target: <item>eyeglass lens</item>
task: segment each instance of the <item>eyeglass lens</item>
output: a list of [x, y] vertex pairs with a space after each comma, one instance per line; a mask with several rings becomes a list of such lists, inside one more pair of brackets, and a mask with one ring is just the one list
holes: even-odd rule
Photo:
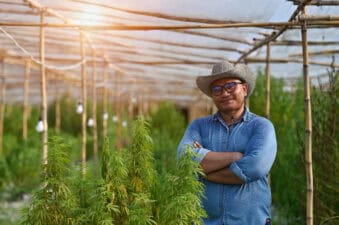
[[227, 83], [222, 86], [218, 85], [213, 86], [212, 89], [212, 94], [216, 96], [222, 94], [223, 90], [224, 90], [229, 93], [234, 91], [236, 86], [238, 85], [236, 84], [240, 84], [243, 82], [229, 82], [231, 83]]

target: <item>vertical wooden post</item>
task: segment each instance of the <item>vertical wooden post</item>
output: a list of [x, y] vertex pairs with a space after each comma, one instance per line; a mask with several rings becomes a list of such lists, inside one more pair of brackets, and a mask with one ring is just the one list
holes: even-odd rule
[[[87, 109], [87, 96], [86, 98], [87, 93], [86, 89], [87, 81], [86, 83], [87, 76], [86, 67], [86, 63], [83, 63], [81, 67], [81, 76], [82, 82], [81, 81], [82, 94], [82, 103], [83, 107], [82, 118], [82, 151], [81, 149], [82, 155], [82, 174], [84, 178], [86, 174], [86, 139], [87, 141], [86, 133]], [[83, 32], [80, 32], [80, 42], [81, 60], [85, 60], [85, 51], [84, 40], [84, 36]]]
[[[104, 114], [108, 114], [107, 99], [107, 84], [106, 86], [107, 80], [107, 64], [106, 62], [104, 66], [103, 81], [103, 112]], [[105, 138], [107, 135], [107, 119], [105, 118], [103, 118], [103, 137]]]
[[[312, 158], [312, 127], [311, 104], [310, 85], [309, 70], [307, 36], [307, 24], [305, 20], [301, 28], [302, 43], [303, 55], [303, 68], [304, 88], [305, 110], [305, 123], [306, 127], [305, 144], [305, 154], [306, 170], [307, 188], [306, 205], [307, 203], [306, 210], [306, 225], [313, 225], [313, 181]], [[303, 11], [304, 15], [306, 12], [305, 7]]]
[[[266, 75], [265, 94], [265, 115], [267, 119], [270, 119], [270, 85], [271, 87], [270, 80], [270, 42], [268, 42], [266, 46], [266, 67], [265, 71]], [[271, 184], [271, 177], [269, 173], [268, 178], [268, 183]]]
[[144, 95], [143, 91], [144, 93], [143, 84], [144, 86], [143, 81], [141, 78], [138, 83], [138, 89], [137, 87], [138, 93], [138, 114], [139, 116], [143, 116], [144, 114], [143, 106], [144, 96], [142, 95]]
[[[48, 141], [48, 134], [47, 113], [47, 105], [46, 84], [46, 80], [45, 59], [45, 29], [42, 25], [40, 28], [40, 57], [41, 65], [40, 63], [41, 79], [41, 100], [42, 98], [41, 107], [41, 117], [43, 124], [42, 140], [43, 146], [42, 145], [43, 157], [43, 163], [47, 165], [48, 147], [47, 143]], [[41, 9], [40, 12], [40, 24], [44, 24], [44, 19], [45, 9]]]
[[149, 114], [150, 106], [150, 98], [149, 98], [150, 96], [149, 91], [150, 93], [150, 88], [146, 88], [145, 84], [144, 87], [143, 96], [143, 100], [144, 104], [143, 105], [144, 115], [148, 115]]
[[25, 67], [24, 86], [24, 94], [23, 105], [23, 109], [22, 130], [23, 133], [22, 134], [23, 140], [27, 140], [28, 132], [27, 124], [28, 122], [29, 103], [28, 101], [29, 99], [29, 84], [30, 72], [31, 60], [27, 60], [26, 62], [25, 60]]
[[134, 97], [132, 89], [129, 93], [128, 102], [128, 114], [130, 119], [133, 120], [134, 112], [133, 113], [134, 109]]
[[115, 75], [115, 115], [117, 116], [118, 120], [118, 121], [115, 126], [115, 132], [116, 144], [116, 148], [119, 149], [122, 147], [122, 128], [121, 124], [122, 120], [121, 99], [120, 82], [121, 80], [120, 73], [117, 71]]
[[61, 117], [60, 100], [59, 94], [57, 90], [56, 89], [57, 93], [55, 105], [55, 125], [56, 133], [59, 134], [60, 132], [61, 118], [59, 117]]
[[94, 169], [94, 173], [97, 177], [98, 173], [98, 167], [97, 169], [98, 163], [98, 157], [97, 130], [97, 103], [96, 78], [96, 54], [94, 49], [93, 52], [93, 56], [92, 83], [92, 103], [93, 101], [92, 107], [93, 129], [93, 155]]
[[118, 116], [118, 112], [119, 104], [118, 102], [119, 98], [119, 86], [118, 84], [119, 80], [119, 76], [118, 72], [115, 73], [114, 82], [114, 90], [113, 88], [114, 92], [113, 94], [114, 98], [114, 115], [117, 116]]
[[266, 105], [265, 110], [265, 114], [266, 118], [270, 118], [270, 85], [270, 42], [268, 42], [266, 48], [266, 92], [265, 90], [266, 97], [265, 95], [266, 99], [265, 103]]
[[3, 153], [3, 128], [4, 118], [6, 99], [6, 74], [5, 61], [3, 58], [2, 63], [2, 69], [0, 77], [1, 79], [1, 90], [0, 109], [0, 158], [2, 157]]
[[[247, 97], [245, 99], [245, 106], [248, 108], [250, 108], [250, 99], [251, 98]], [[244, 63], [247, 65], [247, 62]]]

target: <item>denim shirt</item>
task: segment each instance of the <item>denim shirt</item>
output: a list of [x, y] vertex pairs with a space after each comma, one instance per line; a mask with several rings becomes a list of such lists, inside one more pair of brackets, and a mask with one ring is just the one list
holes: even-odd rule
[[204, 225], [261, 225], [270, 224], [270, 217], [271, 195], [270, 188], [268, 182], [268, 174], [276, 156], [277, 146], [274, 127], [270, 121], [265, 118], [255, 115], [245, 108], [245, 113], [239, 122], [230, 126], [226, 125], [219, 112], [213, 115], [194, 120], [188, 127], [178, 147], [178, 156], [180, 156], [184, 150], [186, 145], [193, 145], [193, 141], [197, 141], [204, 147], [195, 149], [199, 155], [194, 160], [200, 162], [209, 151], [230, 152], [240, 152], [244, 154], [242, 158], [230, 165], [230, 170], [241, 179], [245, 183], [238, 185], [232, 185], [215, 183], [202, 178], [201, 179], [205, 187], [204, 197], [202, 199], [203, 206], [209, 218], [204, 218]]

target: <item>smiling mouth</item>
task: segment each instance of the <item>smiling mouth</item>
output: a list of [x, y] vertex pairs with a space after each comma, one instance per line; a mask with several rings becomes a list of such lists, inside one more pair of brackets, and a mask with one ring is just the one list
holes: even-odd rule
[[220, 101], [223, 103], [228, 103], [234, 100], [232, 99], [224, 99]]

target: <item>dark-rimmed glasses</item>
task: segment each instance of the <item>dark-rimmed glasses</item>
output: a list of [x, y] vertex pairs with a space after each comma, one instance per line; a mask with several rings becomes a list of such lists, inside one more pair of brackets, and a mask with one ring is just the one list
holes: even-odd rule
[[243, 84], [243, 82], [230, 82], [228, 83], [227, 83], [221, 86], [222, 85], [216, 85], [212, 86], [211, 91], [212, 95], [214, 96], [218, 96], [222, 94], [224, 90], [225, 91], [228, 93], [233, 93], [231, 92], [235, 91], [237, 85], [239, 84]]

